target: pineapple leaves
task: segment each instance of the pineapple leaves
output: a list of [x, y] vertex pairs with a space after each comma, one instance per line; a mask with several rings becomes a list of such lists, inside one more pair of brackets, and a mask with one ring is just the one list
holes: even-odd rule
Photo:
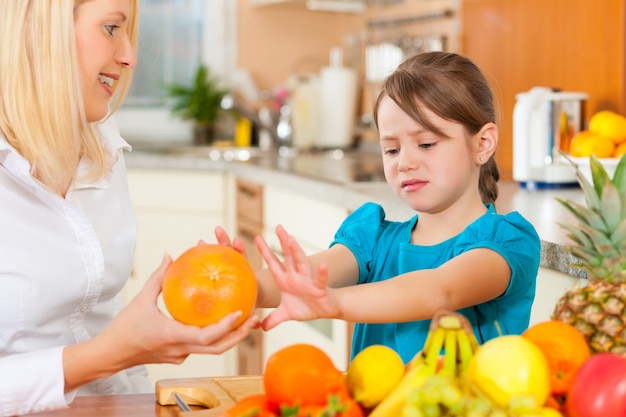
[[[604, 167], [594, 155], [591, 155], [589, 158], [592, 177], [593, 183], [597, 196], [599, 197], [603, 194], [603, 189], [608, 180], [610, 183], [610, 178], [607, 173]], [[587, 193], [584, 194], [587, 195]]]
[[[623, 204], [626, 200], [626, 154], [621, 157], [613, 176], [613, 183], [622, 199]], [[623, 210], [622, 217], [626, 217], [626, 203], [622, 206]]]
[[623, 217], [623, 200], [614, 184], [609, 180], [607, 175], [601, 196], [601, 208], [600, 213], [603, 213], [603, 217], [608, 231], [612, 231], [616, 229]]

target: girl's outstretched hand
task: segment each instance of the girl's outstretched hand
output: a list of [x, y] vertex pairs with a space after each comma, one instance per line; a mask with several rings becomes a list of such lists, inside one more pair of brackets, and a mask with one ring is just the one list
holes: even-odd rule
[[245, 248], [242, 240], [236, 237], [232, 241], [227, 233], [221, 226], [217, 226], [214, 231], [218, 244], [231, 247], [235, 249], [245, 257], [246, 256], [245, 252]]
[[284, 321], [291, 320], [305, 321], [320, 318], [330, 318], [339, 316], [339, 308], [336, 301], [332, 296], [332, 289], [327, 287], [328, 269], [325, 264], [320, 265], [316, 274], [312, 273], [309, 261], [305, 253], [292, 236], [288, 235], [282, 226], [277, 226], [276, 231], [284, 256], [284, 262], [280, 261], [261, 237], [257, 237], [255, 242], [269, 269], [275, 279], [277, 285], [281, 292], [281, 300], [279, 306], [262, 321], [263, 330], [269, 330], [276, 326]]

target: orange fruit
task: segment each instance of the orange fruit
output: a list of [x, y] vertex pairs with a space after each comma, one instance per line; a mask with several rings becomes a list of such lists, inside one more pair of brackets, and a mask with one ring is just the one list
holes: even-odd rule
[[163, 300], [167, 309], [173, 318], [183, 323], [203, 327], [217, 322], [231, 312], [241, 311], [242, 315], [234, 326], [237, 327], [250, 315], [255, 305], [258, 287], [254, 271], [244, 256], [231, 247], [214, 244], [202, 244], [189, 249], [179, 256], [170, 266], [166, 272], [162, 286]]
[[589, 156], [587, 155], [583, 155], [583, 148], [585, 143], [596, 136], [588, 130], [583, 130], [574, 135], [571, 140], [569, 146], [569, 152], [572, 156], [576, 157]]
[[278, 416], [277, 410], [272, 410], [270, 407], [265, 394], [253, 394], [243, 398], [225, 411], [222, 417], [274, 417]]
[[308, 344], [293, 344], [275, 352], [269, 357], [266, 363], [263, 375], [263, 382], [268, 401], [274, 407], [286, 406], [291, 407], [298, 405], [302, 407], [326, 405], [330, 395], [347, 396], [347, 391], [344, 374], [337, 369], [328, 355], [318, 347]]
[[550, 320], [530, 326], [522, 335], [538, 346], [547, 359], [550, 371], [550, 385], [552, 395], [557, 396], [566, 394], [571, 386], [577, 370], [590, 356], [590, 349], [583, 335], [574, 327], [567, 323], [556, 320]]
[[625, 153], [626, 155], [626, 142], [623, 142], [616, 147], [613, 156], [615, 158], [621, 158]]
[[615, 149], [615, 143], [610, 139], [602, 136], [590, 131], [586, 130], [578, 133], [572, 139], [569, 150], [571, 155], [575, 157], [587, 157], [593, 154], [598, 158], [607, 158], [612, 157]]

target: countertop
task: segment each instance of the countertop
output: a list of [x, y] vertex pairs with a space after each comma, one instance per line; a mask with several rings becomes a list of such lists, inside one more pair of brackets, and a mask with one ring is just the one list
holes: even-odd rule
[[180, 392], [186, 392], [186, 388], [207, 391], [213, 394], [219, 403], [216, 407], [209, 409], [197, 406], [190, 405], [192, 414], [183, 412], [175, 405], [160, 405], [155, 394], [114, 395], [100, 396], [85, 396], [77, 397], [68, 408], [31, 414], [35, 417], [144, 417], [179, 417], [185, 415], [192, 415], [198, 417], [214, 417], [219, 415], [238, 401], [246, 396], [263, 392], [262, 381], [262, 376], [257, 375], [253, 376], [217, 377], [169, 379], [158, 381], [157, 388], [162, 384], [167, 387], [180, 387]]
[[[155, 147], [135, 146], [134, 151], [126, 154], [127, 168], [187, 169], [225, 172], [262, 183], [295, 191], [352, 210], [369, 201], [382, 204], [389, 220], [405, 220], [415, 214], [390, 189], [384, 180], [380, 155], [371, 151], [327, 152], [309, 152], [298, 155], [280, 156], [276, 153], [258, 152], [254, 149], [237, 150], [244, 155], [231, 155], [222, 149], [185, 147]], [[584, 198], [580, 188], [527, 189], [512, 181], [500, 181], [499, 186], [499, 196], [496, 202], [496, 209], [502, 213], [518, 211], [534, 225], [540, 237], [542, 245], [541, 266], [579, 277], [585, 277], [585, 272], [568, 266], [575, 260], [566, 248], [570, 243], [566, 230], [561, 227], [560, 223], [575, 223], [575, 218], [556, 199], [557, 197], [582, 203]]]

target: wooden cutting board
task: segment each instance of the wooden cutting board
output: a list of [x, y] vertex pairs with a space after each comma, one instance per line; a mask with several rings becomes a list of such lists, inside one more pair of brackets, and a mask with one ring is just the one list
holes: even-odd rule
[[158, 404], [167, 405], [175, 404], [172, 392], [177, 392], [190, 405], [201, 405], [205, 408], [195, 408], [190, 412], [195, 417], [216, 417], [244, 397], [263, 392], [263, 385], [262, 376], [237, 376], [233, 377], [180, 378], [159, 380], [156, 384], [156, 397]]

